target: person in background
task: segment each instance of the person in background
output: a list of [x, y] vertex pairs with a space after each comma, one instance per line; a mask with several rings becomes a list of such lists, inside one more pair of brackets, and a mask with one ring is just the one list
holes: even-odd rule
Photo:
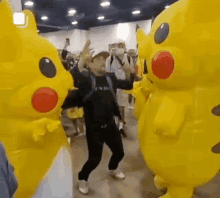
[[[129, 49], [127, 53], [129, 61], [129, 62], [136, 72], [135, 80], [138, 81], [141, 79], [137, 76], [136, 65], [137, 67], [137, 54], [135, 49]], [[132, 100], [134, 105], [135, 101], [135, 99], [132, 94], [129, 94], [128, 97], [128, 101], [129, 105], [128, 108], [130, 109], [134, 109], [134, 108], [132, 104]]]
[[[79, 135], [84, 134], [84, 120], [81, 115], [79, 118], [77, 118], [78, 112], [82, 112], [82, 110], [80, 109], [62, 109], [60, 117], [61, 122], [64, 130], [67, 136], [67, 137], [71, 137]], [[75, 67], [77, 63], [74, 59], [72, 54], [66, 50], [69, 45], [69, 42], [67, 38], [63, 51], [62, 49], [61, 54], [61, 59], [65, 69], [71, 73], [71, 70], [75, 70]], [[74, 80], [74, 86], [77, 87], [77, 80]]]
[[61, 60], [63, 64], [65, 69], [69, 71], [73, 66], [74, 68], [75, 62], [73, 55], [72, 56], [71, 52], [67, 51], [67, 47], [69, 46], [69, 42], [67, 39], [66, 42], [62, 51], [61, 52]]
[[[84, 194], [88, 194], [88, 179], [90, 174], [99, 164], [101, 160], [104, 142], [106, 143], [113, 153], [108, 166], [109, 174], [117, 179], [124, 179], [125, 175], [117, 168], [124, 155], [124, 150], [121, 136], [115, 122], [114, 117], [116, 115], [120, 117], [120, 113], [116, 98], [116, 88], [132, 90], [133, 86], [132, 74], [129, 67], [124, 67], [124, 70], [126, 78], [125, 80], [117, 79], [114, 73], [107, 73], [105, 65], [106, 59], [110, 53], [102, 51], [96, 52], [93, 56], [90, 52], [89, 47], [92, 42], [87, 41], [78, 64], [80, 83], [78, 87], [77, 94], [70, 100], [67, 99], [64, 103], [62, 108], [73, 106], [83, 107], [86, 127], [86, 137], [88, 148], [88, 160], [84, 165], [78, 176], [79, 182], [79, 191]], [[86, 60], [90, 63], [87, 69], [84, 67]], [[88, 54], [90, 55], [86, 58], [84, 57]], [[78, 78], [76, 74], [74, 78]], [[69, 105], [66, 101], [69, 101]]]
[[3, 198], [13, 198], [14, 193], [15, 193], [18, 187], [17, 179], [16, 178], [14, 174], [14, 170], [13, 166], [9, 163], [5, 150], [3, 146], [0, 141], [0, 197]]
[[[106, 61], [106, 71], [115, 73], [116, 77], [123, 80], [126, 79], [126, 75], [123, 68], [125, 67], [127, 68], [129, 67], [130, 68], [132, 73], [135, 73], [135, 71], [128, 61], [127, 54], [125, 53], [126, 49], [125, 43], [121, 42], [121, 43], [111, 45], [111, 55]], [[123, 90], [119, 89], [117, 91], [117, 100], [120, 107], [120, 110], [122, 115], [122, 119], [119, 119], [118, 124], [119, 130], [121, 134], [125, 137], [127, 137], [127, 136], [124, 130], [125, 118], [125, 108], [127, 101], [128, 96]]]

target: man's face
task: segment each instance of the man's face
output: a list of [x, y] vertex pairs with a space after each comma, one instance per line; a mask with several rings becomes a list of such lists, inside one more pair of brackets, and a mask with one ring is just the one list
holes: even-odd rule
[[93, 61], [94, 67], [97, 69], [101, 69], [99, 68], [105, 67], [106, 60], [105, 59], [103, 56], [98, 56], [94, 58]]
[[72, 56], [71, 53], [67, 53], [66, 59], [69, 60], [73, 57]]
[[128, 53], [128, 55], [134, 58], [136, 58], [137, 55], [135, 50], [129, 50]]
[[118, 46], [119, 49], [125, 49], [125, 47], [124, 43], [119, 43]]
[[117, 44], [112, 44], [111, 47], [111, 53], [114, 57], [116, 55], [117, 47], [118, 47]]
[[124, 55], [125, 51], [125, 44], [123, 43], [119, 43], [117, 46], [116, 55], [120, 56]]

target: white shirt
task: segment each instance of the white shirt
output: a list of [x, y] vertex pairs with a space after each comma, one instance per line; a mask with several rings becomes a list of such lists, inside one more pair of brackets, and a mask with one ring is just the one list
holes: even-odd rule
[[[125, 80], [126, 79], [126, 75], [122, 67], [123, 67], [115, 56], [113, 56], [113, 60], [111, 66], [110, 64], [111, 60], [111, 56], [109, 56], [106, 61], [106, 71], [109, 72], [115, 73], [115, 76], [119, 79]], [[117, 89], [117, 99], [119, 106], [125, 106], [127, 101], [128, 101], [128, 96], [123, 90], [119, 89]], [[122, 62], [122, 63], [129, 64], [127, 56], [127, 54], [125, 54], [123, 59]], [[131, 63], [133, 62], [131, 59]]]

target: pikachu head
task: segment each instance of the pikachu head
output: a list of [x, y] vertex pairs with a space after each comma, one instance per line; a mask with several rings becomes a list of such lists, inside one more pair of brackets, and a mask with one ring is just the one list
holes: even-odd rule
[[143, 30], [139, 28], [137, 31], [137, 40], [140, 58], [147, 59], [148, 75], [149, 80], [161, 89], [176, 90], [189, 89], [198, 86], [214, 86], [220, 84], [220, 77], [219, 79], [220, 69], [219, 63], [220, 49], [219, 47], [220, 43], [220, 18], [219, 11], [220, 1], [216, 0], [204, 1], [206, 0], [180, 0], [165, 10], [156, 18], [148, 35], [145, 34]]
[[13, 23], [13, 13], [12, 8], [8, 0], [1, 0], [0, 3], [0, 53], [0, 90], [1, 96], [0, 103], [3, 104], [0, 108], [0, 115], [8, 114], [20, 117], [36, 118], [44, 116], [49, 117], [53, 115], [58, 115], [60, 111], [60, 108], [69, 90], [73, 85], [73, 80], [70, 74], [65, 70], [59, 57], [58, 50], [46, 39], [38, 35], [36, 22], [33, 14], [29, 11], [24, 11], [26, 26], [23, 27], [17, 26]]

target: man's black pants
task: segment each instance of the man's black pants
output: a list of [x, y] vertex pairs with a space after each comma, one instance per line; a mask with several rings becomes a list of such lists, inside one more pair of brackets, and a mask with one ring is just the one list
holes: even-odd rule
[[91, 124], [90, 126], [86, 126], [86, 134], [88, 149], [88, 159], [78, 176], [79, 181], [80, 180], [84, 180], [88, 181], [88, 178], [91, 172], [98, 166], [102, 158], [103, 146], [105, 142], [113, 153], [108, 166], [109, 170], [114, 170], [118, 168], [119, 162], [123, 159], [124, 155], [124, 151], [121, 136], [115, 123], [115, 121], [111, 121], [106, 127], [95, 124]]

